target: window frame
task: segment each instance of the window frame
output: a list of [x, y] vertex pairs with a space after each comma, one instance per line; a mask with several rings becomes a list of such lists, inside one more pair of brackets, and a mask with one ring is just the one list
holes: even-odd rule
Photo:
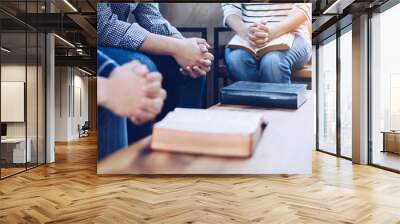
[[[342, 155], [341, 150], [341, 119], [340, 115], [341, 111], [340, 105], [341, 105], [340, 89], [341, 79], [341, 70], [340, 59], [341, 61], [340, 52], [340, 37], [348, 32], [352, 32], [352, 23], [350, 23], [339, 29], [334, 33], [326, 38], [318, 42], [316, 45], [316, 90], [317, 101], [316, 106], [316, 151], [322, 152], [331, 155], [349, 160], [352, 160], [352, 158]], [[323, 45], [332, 41], [336, 41], [336, 58], [335, 62], [336, 66], [336, 152], [334, 153], [325, 150], [320, 148], [319, 137], [320, 130], [319, 129], [319, 121], [320, 123], [319, 114], [319, 107], [320, 101], [319, 94], [319, 56], [320, 58], [319, 51], [320, 46], [323, 42]]]

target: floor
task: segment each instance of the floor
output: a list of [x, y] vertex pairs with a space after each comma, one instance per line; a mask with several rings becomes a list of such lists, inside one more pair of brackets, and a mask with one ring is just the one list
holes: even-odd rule
[[373, 163], [379, 165], [386, 167], [388, 167], [396, 170], [400, 170], [400, 155], [398, 154], [393, 153], [389, 152], [383, 152], [380, 150], [374, 150], [373, 155]]
[[5, 177], [21, 172], [25, 170], [25, 167], [21, 168], [17, 167], [19, 168], [1, 168], [1, 176], [2, 178]]
[[21, 172], [25, 171], [26, 169], [30, 169], [35, 167], [38, 165], [34, 164], [27, 164], [27, 167], [23, 164], [17, 167], [13, 167], [1, 168], [1, 178], [4, 178], [18, 173]]
[[400, 175], [369, 166], [352, 165], [350, 161], [317, 152], [313, 156], [313, 175], [212, 176], [96, 176], [96, 137], [89, 137], [79, 141], [56, 145], [56, 163], [40, 167], [0, 181], [0, 223], [178, 223], [400, 223]]

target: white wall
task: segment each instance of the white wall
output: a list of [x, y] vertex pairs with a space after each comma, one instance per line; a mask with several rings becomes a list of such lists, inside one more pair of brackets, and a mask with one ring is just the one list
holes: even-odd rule
[[66, 67], [56, 67], [55, 70], [55, 141], [67, 141], [69, 137], [68, 138], [69, 128], [68, 122], [69, 112], [69, 104], [68, 102], [69, 98], [68, 94], [69, 90], [68, 90], [70, 82], [69, 69]]
[[56, 67], [56, 76], [55, 107], [55, 141], [68, 141], [79, 138], [78, 124], [83, 125], [88, 119], [88, 78], [84, 76], [78, 69], [70, 67]]
[[[21, 112], [26, 114], [26, 120], [22, 122], [7, 122], [7, 137], [12, 138], [24, 138], [26, 135], [31, 145], [30, 146], [32, 153], [32, 161], [36, 162], [36, 158], [38, 158], [40, 163], [44, 162], [45, 139], [44, 138], [45, 133], [44, 126], [45, 126], [44, 109], [45, 92], [44, 87], [44, 76], [41, 66], [35, 66], [15, 63], [13, 64], [3, 64], [1, 67], [1, 81], [4, 82], [8, 81], [15, 82], [24, 82], [26, 86], [26, 106], [24, 105]], [[3, 107], [1, 110], [10, 110], [10, 108]], [[7, 95], [2, 95], [2, 98], [7, 97]], [[14, 111], [7, 111], [12, 113]]]
[[[11, 64], [7, 65], [2, 65], [1, 68], [1, 81], [12, 81], [25, 82], [25, 76], [26, 72], [25, 69], [26, 69], [25, 65]], [[7, 123], [7, 133], [8, 137], [25, 137], [25, 126], [24, 122], [13, 122], [11, 123]], [[7, 108], [1, 108], [1, 110], [5, 110]]]
[[78, 124], [83, 125], [85, 121], [88, 121], [88, 78], [80, 75], [83, 74], [79, 72], [78, 75], [76, 74], [77, 70], [75, 70], [74, 81], [73, 85], [74, 87], [74, 91], [72, 94], [75, 96], [71, 96], [74, 101], [74, 102], [70, 104], [74, 104], [74, 107], [72, 109], [71, 130], [71, 134], [73, 138], [77, 138], [79, 134], [77, 128]]
[[381, 20], [378, 26], [380, 38], [380, 58], [379, 77], [376, 78], [381, 80], [380, 85], [380, 92], [381, 96], [379, 100], [382, 102], [381, 107], [381, 128], [385, 130], [394, 129], [400, 129], [400, 115], [398, 111], [394, 110], [396, 105], [392, 99], [396, 98], [398, 103], [400, 97], [400, 93], [396, 87], [395, 89], [395, 81], [400, 75], [400, 69], [398, 55], [400, 51], [400, 45], [397, 43], [400, 38], [400, 33], [393, 27], [398, 27], [398, 21], [400, 21], [400, 5], [397, 5], [392, 8], [379, 15]]
[[[20, 65], [16, 64], [12, 65], [8, 65], [2, 65], [1, 68], [1, 80], [4, 81], [18, 81], [25, 82], [25, 72], [26, 74], [25, 68], [26, 70], [25, 65]], [[25, 137], [25, 123], [23, 122], [14, 122], [10, 123], [7, 123], [7, 137]], [[1, 108], [2, 110], [6, 108]]]
[[[16, 64], [6, 64], [1, 66], [1, 81], [11, 81], [26, 82], [25, 78], [26, 74], [26, 68], [28, 76], [35, 74], [36, 76], [36, 68], [32, 66], [28, 66]], [[7, 137], [25, 137], [25, 122], [7, 122]], [[27, 94], [28, 98], [27, 100], [29, 104], [33, 100], [29, 98], [34, 97], [36, 100], [36, 89], [31, 89], [27, 88], [28, 92]], [[28, 123], [34, 120], [36, 124], [36, 114], [28, 113]], [[28, 128], [32, 126], [33, 125], [28, 125]], [[2, 108], [0, 109], [4, 110], [7, 108]], [[35, 105], [30, 105], [36, 107], [36, 103]], [[36, 86], [36, 80], [34, 84]], [[28, 91], [32, 90], [33, 92]], [[34, 115], [34, 117], [30, 116]], [[30, 77], [27, 78], [30, 79]], [[29, 132], [28, 135], [29, 138]]]
[[6, 82], [2, 81], [1, 84], [1, 122], [24, 122], [24, 111], [25, 104], [24, 106], [25, 98], [25, 82]]

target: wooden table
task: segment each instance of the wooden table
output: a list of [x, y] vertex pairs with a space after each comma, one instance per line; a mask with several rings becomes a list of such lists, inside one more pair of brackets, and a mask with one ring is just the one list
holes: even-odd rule
[[6, 163], [13, 164], [24, 164], [27, 162], [31, 162], [31, 157], [32, 153], [31, 150], [32, 142], [31, 138], [3, 138], [5, 139], [1, 139], [2, 149], [2, 154], [0, 159], [5, 159]]
[[380, 133], [384, 134], [383, 135], [383, 148], [382, 152], [389, 152], [393, 153], [400, 154], [400, 131], [384, 131]]
[[262, 111], [265, 115], [268, 125], [264, 131], [262, 137], [251, 158], [243, 159], [209, 156], [195, 155], [155, 151], [151, 150], [149, 147], [151, 140], [150, 136], [110, 155], [98, 163], [97, 170], [98, 174], [310, 174], [312, 171], [312, 151], [315, 146], [314, 125], [314, 104], [312, 92], [310, 90], [307, 94], [308, 101], [297, 110], [271, 109], [261, 109], [239, 106], [226, 106], [216, 105], [211, 109], [222, 109], [256, 111]]

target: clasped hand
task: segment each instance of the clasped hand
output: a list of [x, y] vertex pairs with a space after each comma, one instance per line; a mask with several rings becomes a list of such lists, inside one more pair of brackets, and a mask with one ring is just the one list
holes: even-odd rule
[[157, 72], [149, 72], [146, 66], [137, 61], [133, 61], [114, 69], [107, 81], [107, 85], [101, 90], [105, 97], [104, 106], [105, 106], [119, 116], [126, 117], [134, 123], [138, 125], [155, 118], [158, 113], [159, 115], [166, 97], [166, 91], [161, 87], [162, 78], [161, 74]]
[[180, 40], [181, 42], [180, 46], [175, 52], [174, 57], [179, 65], [181, 66], [180, 71], [185, 75], [195, 78], [206, 75], [210, 71], [212, 63], [214, 59], [213, 55], [209, 51], [210, 46], [204, 39], [198, 38], [186, 38]]
[[268, 44], [272, 39], [271, 31], [267, 24], [268, 23], [264, 20], [261, 21], [253, 23], [248, 27], [247, 38], [248, 41], [251, 46], [255, 48], [261, 48]]

